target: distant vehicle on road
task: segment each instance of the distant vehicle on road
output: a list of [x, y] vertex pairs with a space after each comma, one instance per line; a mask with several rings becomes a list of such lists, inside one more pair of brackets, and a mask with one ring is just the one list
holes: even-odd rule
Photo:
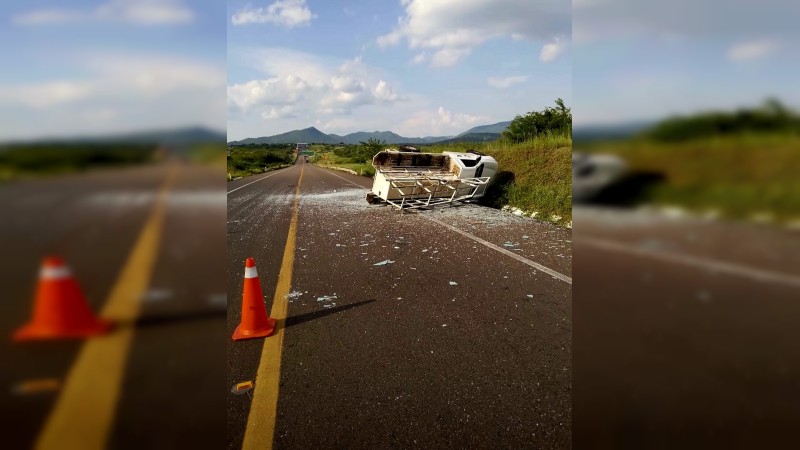
[[573, 196], [573, 202], [585, 202], [594, 198], [604, 189], [621, 180], [628, 171], [626, 163], [620, 158], [614, 155], [606, 154], [587, 154], [579, 152], [574, 152], [572, 158]]

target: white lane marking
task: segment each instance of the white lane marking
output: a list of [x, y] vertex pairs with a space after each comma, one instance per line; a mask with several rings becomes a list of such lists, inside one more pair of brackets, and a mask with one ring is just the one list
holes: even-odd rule
[[263, 180], [279, 173], [283, 170], [281, 169], [274, 171], [266, 176], [263, 177], [259, 179], [243, 185], [232, 190], [227, 192], [227, 194], [229, 194], [245, 187], [255, 183]]
[[[153, 202], [158, 194], [154, 192], [142, 192], [120, 191], [118, 192], [109, 192], [93, 194], [85, 199], [84, 203], [92, 206], [115, 207], [126, 207], [143, 206]], [[222, 191], [175, 191], [167, 194], [166, 201], [170, 207], [176, 206], [179, 207], [185, 206], [194, 207], [218, 207], [226, 205], [227, 198], [222, 196]]]
[[551, 269], [519, 255], [466, 232], [432, 217], [422, 214], [421, 216], [479, 243], [487, 247], [497, 251], [554, 277], [571, 285], [572, 281], [571, 277]]
[[660, 251], [649, 248], [641, 248], [603, 239], [584, 237], [573, 238], [573, 244], [583, 244], [611, 251], [644, 257], [648, 257], [666, 262], [676, 263], [722, 273], [730, 274], [765, 282], [776, 282], [800, 286], [800, 277], [784, 273], [775, 272], [722, 261]]
[[336, 177], [341, 179], [362, 189], [369, 189], [369, 187], [365, 187], [358, 184], [352, 181], [338, 175], [329, 170], [325, 170], [325, 172]]
[[[422, 214], [420, 216], [446, 227], [464, 236], [490, 248], [504, 254], [539, 270], [565, 282], [571, 285], [572, 281], [571, 277], [560, 273], [547, 267], [537, 263], [482, 239], [436, 219]], [[364, 189], [368, 189], [329, 171], [326, 172], [343, 180]]]

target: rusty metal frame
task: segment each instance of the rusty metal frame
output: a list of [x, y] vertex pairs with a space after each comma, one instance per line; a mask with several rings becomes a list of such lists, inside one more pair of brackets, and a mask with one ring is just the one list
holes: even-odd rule
[[[456, 178], [452, 172], [439, 170], [416, 170], [396, 169], [380, 170], [392, 188], [399, 192], [401, 197], [400, 201], [389, 199], [389, 192], [382, 200], [401, 210], [429, 207], [463, 201], [470, 199], [474, 196], [479, 187], [488, 183], [491, 177], [464, 178]], [[459, 191], [464, 191], [466, 187], [466, 193], [459, 195]]]

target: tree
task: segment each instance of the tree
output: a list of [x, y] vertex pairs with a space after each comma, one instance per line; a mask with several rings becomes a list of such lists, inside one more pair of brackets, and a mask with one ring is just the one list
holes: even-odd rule
[[366, 141], [360, 141], [359, 144], [361, 147], [365, 149], [375, 153], [379, 152], [386, 146], [386, 142], [384, 140], [380, 140], [376, 138], [370, 138]]
[[538, 111], [530, 112], [523, 116], [517, 115], [511, 123], [503, 133], [504, 137], [513, 142], [522, 142], [542, 134], [554, 133], [555, 134], [571, 134], [572, 130], [572, 120], [571, 109], [566, 107], [562, 99], [560, 98], [555, 100], [556, 107], [547, 107], [542, 111]]

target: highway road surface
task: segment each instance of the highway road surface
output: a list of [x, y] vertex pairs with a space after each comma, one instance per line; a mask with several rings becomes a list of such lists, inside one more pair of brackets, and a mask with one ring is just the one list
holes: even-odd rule
[[228, 183], [228, 337], [239, 323], [245, 257], [255, 258], [268, 310], [280, 323], [273, 337], [228, 343], [228, 387], [254, 380], [254, 389], [242, 395], [228, 394], [228, 448], [354, 448], [519, 448], [569, 448], [572, 439], [571, 304], [571, 230], [472, 205], [402, 214], [388, 206], [368, 205], [364, 199], [372, 180], [303, 163], [302, 158], [292, 167]]
[[[0, 221], [2, 308], [0, 315], [2, 366], [0, 373], [0, 414], [3, 424], [2, 448], [103, 448], [128, 449], [159, 448], [222, 448], [225, 444], [225, 240], [225, 193], [222, 169], [171, 161], [159, 164], [5, 183], [0, 188], [0, 201], [4, 212]], [[41, 258], [55, 252], [66, 260], [95, 310], [118, 320], [116, 330], [104, 337], [81, 341], [11, 343], [12, 332], [29, 320]]]
[[574, 208], [574, 443], [577, 448], [790, 448], [800, 419], [800, 326], [800, 233], [773, 226], [723, 222], [641, 210]]

